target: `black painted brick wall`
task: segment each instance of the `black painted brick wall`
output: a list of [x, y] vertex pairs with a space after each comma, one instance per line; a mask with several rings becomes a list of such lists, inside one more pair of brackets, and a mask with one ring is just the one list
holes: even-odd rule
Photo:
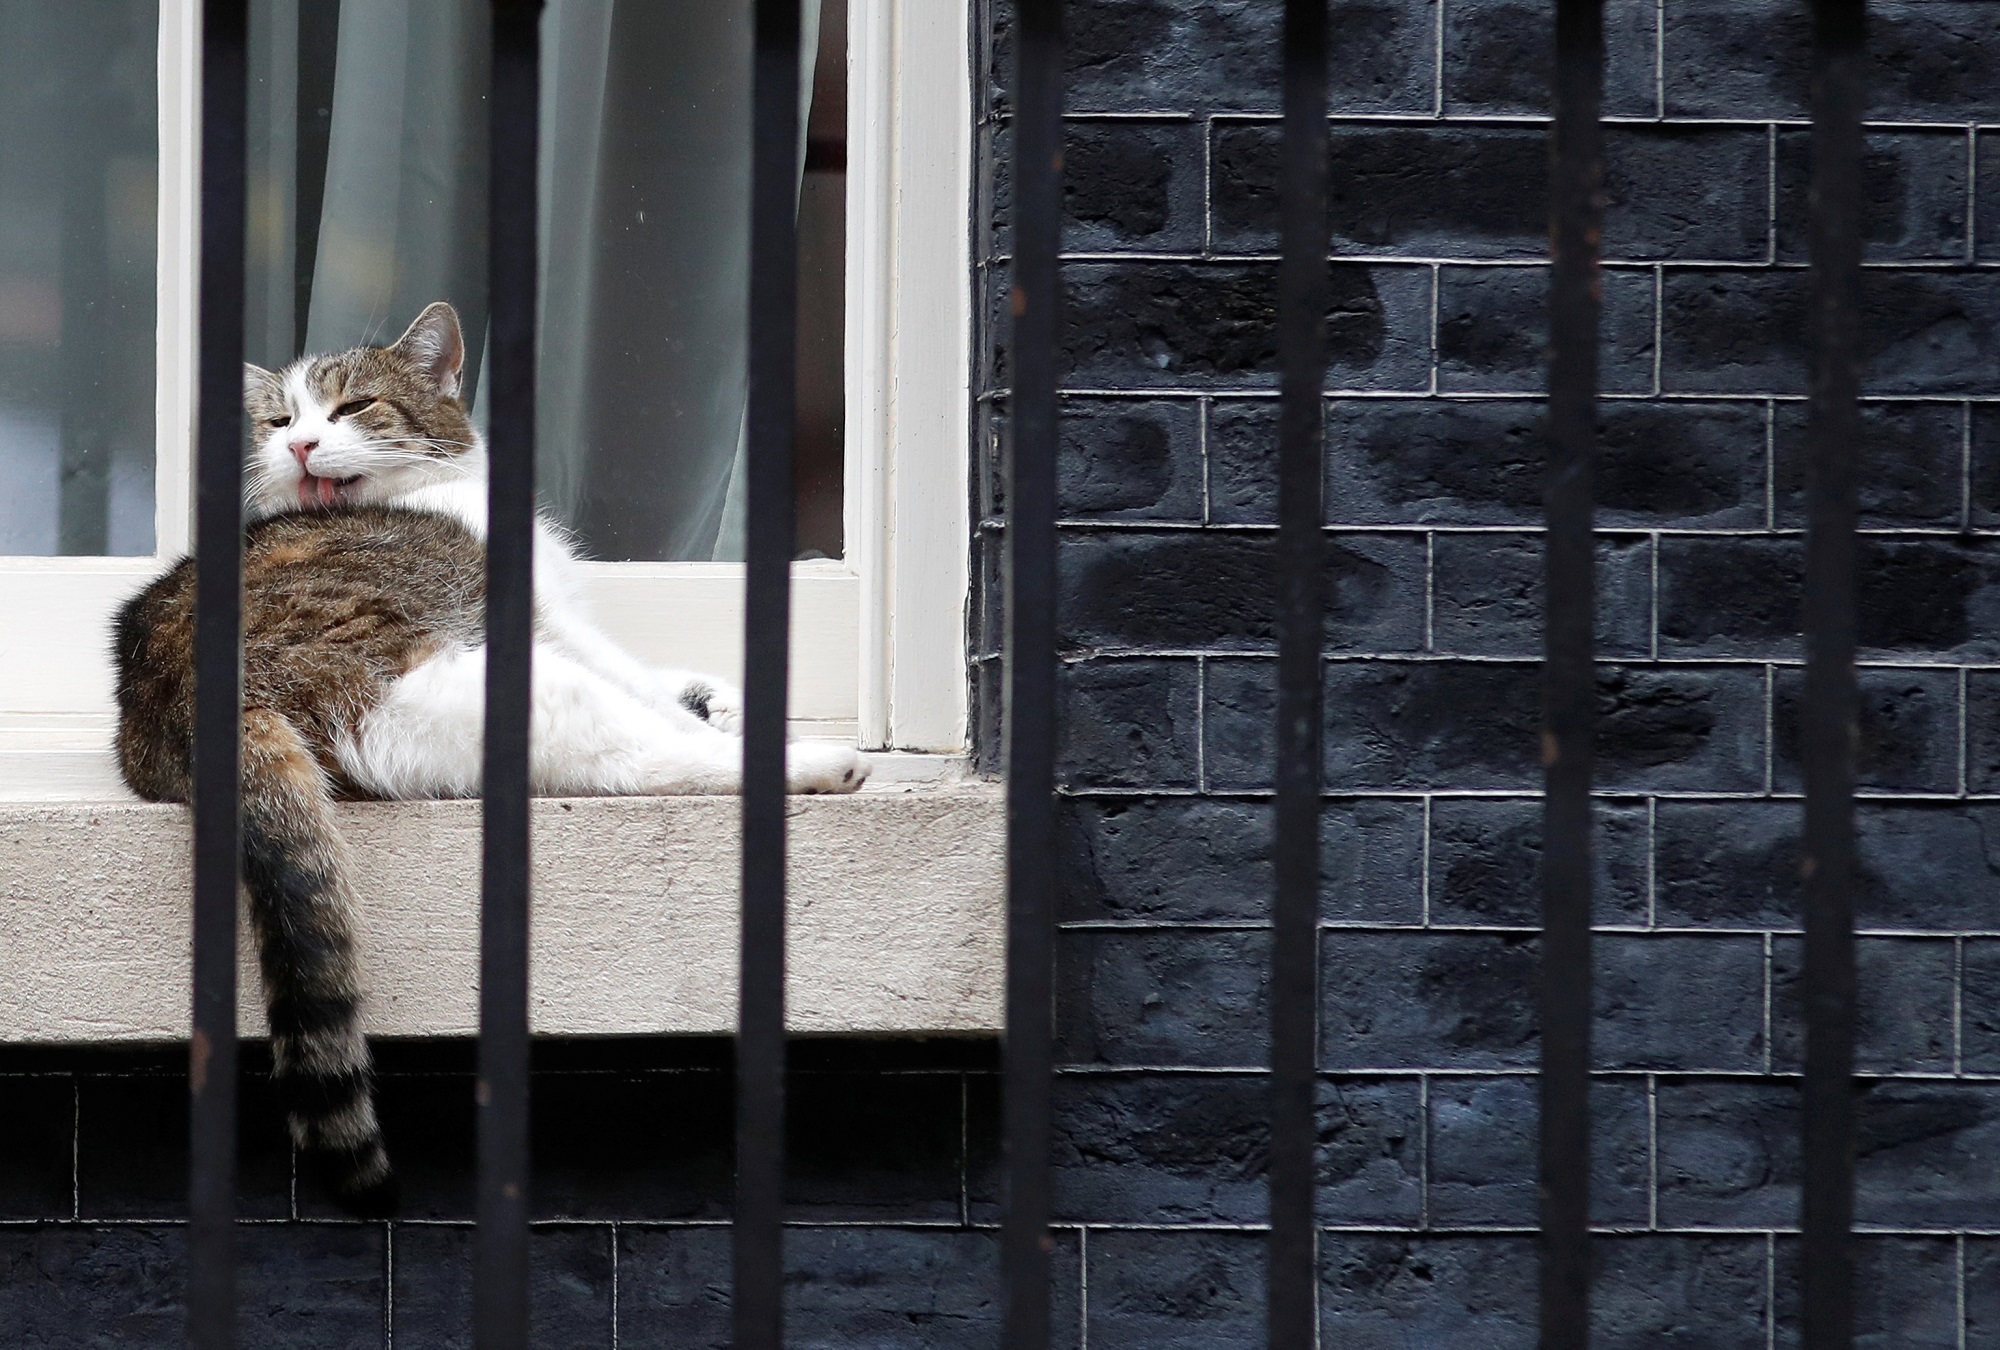
[[[1328, 559], [1322, 1017], [1323, 1343], [1329, 1347], [1533, 1345], [1537, 745], [1549, 21], [1545, 0], [1334, 0], [1331, 349], [1325, 457]], [[1273, 629], [1278, 0], [1088, 0], [1070, 5], [1061, 572], [1063, 844], [1058, 1207], [1083, 1256], [1090, 1344], [1261, 1347]], [[1601, 761], [1595, 1210], [1602, 1229], [1597, 1344], [1758, 1347], [1795, 1343], [1799, 934], [1796, 880], [1807, 218], [1806, 7], [1795, 0], [1610, 0], [1600, 536]], [[2000, 125], [2000, 5], [1970, 0], [1877, 0], [1869, 156], [1862, 807], [1862, 1315], [1874, 1345], [2000, 1347], [2000, 661]], [[1006, 344], [1009, 4], [993, 0], [983, 124], [986, 164], [978, 685], [988, 763], [996, 754]]]
[[[835, 1350], [998, 1345], [998, 1262], [993, 1220], [995, 1056], [989, 1041], [813, 1042], [796, 1045], [790, 1104], [789, 1344]], [[533, 1080], [533, 1343], [563, 1350], [726, 1350], [729, 1344], [729, 1232], [734, 1120], [729, 1044], [711, 1039], [537, 1043]], [[184, 1051], [64, 1051], [16, 1048], [0, 1053], [0, 1342], [14, 1350], [182, 1346], [184, 1339], [187, 1112]], [[240, 1337], [245, 1350], [445, 1350], [469, 1346], [474, 1194], [473, 1047], [462, 1042], [378, 1046], [383, 1116], [405, 1192], [402, 1213], [389, 1224], [343, 1219], [296, 1164], [265, 1074], [269, 1056], [246, 1046], [241, 1121]], [[1074, 1243], [1059, 1252], [1057, 1298], [1067, 1326], [1076, 1326], [1081, 1274]]]

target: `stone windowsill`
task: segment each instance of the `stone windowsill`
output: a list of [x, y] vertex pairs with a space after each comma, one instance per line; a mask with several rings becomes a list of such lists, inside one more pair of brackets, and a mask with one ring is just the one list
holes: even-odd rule
[[[1001, 1027], [1003, 927], [1002, 806], [998, 787], [966, 778], [958, 762], [925, 756], [883, 756], [871, 785], [854, 796], [791, 799], [789, 1023], [797, 1033], [993, 1033]], [[0, 1043], [131, 1043], [185, 1038], [188, 1026], [189, 860], [186, 809], [137, 802], [97, 765], [73, 759], [8, 776], [0, 811]], [[537, 1033], [574, 1036], [726, 1033], [733, 1029], [736, 993], [739, 802], [732, 797], [542, 799], [535, 802], [531, 1010]], [[470, 1036], [477, 1026], [479, 804], [475, 801], [346, 804], [338, 809], [354, 855], [367, 1030], [383, 1036]], [[248, 943], [242, 944], [243, 1033], [263, 1034]]]

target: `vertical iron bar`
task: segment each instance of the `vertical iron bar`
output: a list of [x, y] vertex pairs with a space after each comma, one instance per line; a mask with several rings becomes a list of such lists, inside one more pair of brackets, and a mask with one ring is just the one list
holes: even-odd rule
[[1540, 1344], [1546, 1350], [1582, 1350], [1589, 1344], [1589, 1079], [1592, 997], [1592, 885], [1591, 794], [1595, 691], [1593, 493], [1598, 362], [1602, 158], [1603, 0], [1557, 0], [1556, 115], [1551, 140], [1550, 459], [1545, 487], [1547, 520], [1542, 754], [1545, 770], [1539, 1177], [1541, 1224]]
[[1812, 360], [1808, 414], [1809, 469], [1804, 618], [1807, 648], [1803, 712], [1805, 846], [1801, 864], [1805, 935], [1803, 986], [1807, 1038], [1804, 1082], [1802, 1244], [1803, 1274], [1802, 1328], [1805, 1350], [1847, 1350], [1853, 1343], [1852, 1253], [1856, 970], [1853, 931], [1854, 803], [1858, 697], [1855, 671], [1857, 544], [1856, 456], [1860, 430], [1860, 346], [1861, 178], [1865, 7], [1863, 0], [1815, 0], [1812, 159], [1810, 197]]
[[1285, 14], [1278, 339], [1281, 370], [1279, 455], [1278, 614], [1279, 648], [1271, 1023], [1272, 1136], [1270, 1168], [1269, 1343], [1273, 1350], [1309, 1350], [1315, 1343], [1317, 1279], [1315, 1183], [1318, 918], [1324, 536], [1322, 498], [1323, 388], [1327, 364], [1328, 244], [1327, 6], [1324, 0], [1287, 0]]
[[490, 412], [484, 753], [482, 787], [482, 895], [479, 1072], [476, 1089], [478, 1164], [473, 1341], [478, 1350], [524, 1350], [528, 1343], [529, 979], [529, 758], [533, 605], [536, 257], [539, 17], [541, 0], [493, 0], [489, 183]]
[[746, 562], [744, 759], [742, 791], [742, 898], [737, 1056], [737, 1168], [733, 1240], [735, 1350], [780, 1350], [783, 1338], [783, 1248], [786, 866], [785, 752], [789, 651], [790, 564], [795, 540], [794, 448], [797, 278], [798, 87], [801, 33], [800, 0], [756, 0], [753, 64], [752, 189]]
[[206, 0], [203, 19], [197, 478], [196, 489], [195, 725], [192, 788], [194, 890], [192, 1023], [189, 1072], [191, 1131], [188, 1338], [195, 1350], [226, 1350], [235, 1344], [234, 1208], [236, 1184], [237, 1023], [237, 908], [240, 871], [239, 766], [241, 721], [242, 409], [246, 234], [247, 0]]
[[1050, 1160], [1053, 1057], [1053, 911], [1055, 840], [1054, 728], [1057, 675], [1055, 644], [1055, 468], [1057, 447], [1063, 56], [1061, 0], [1020, 0], [1013, 100], [1016, 148], [1010, 442], [1007, 462], [1004, 756], [1006, 773], [1008, 922], [1004, 1062], [1005, 1205], [1002, 1224], [1003, 1350], [1047, 1350], [1050, 1328]]

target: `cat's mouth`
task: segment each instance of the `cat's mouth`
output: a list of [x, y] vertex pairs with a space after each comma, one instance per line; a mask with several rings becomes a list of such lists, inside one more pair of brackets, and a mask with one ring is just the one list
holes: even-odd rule
[[341, 505], [347, 501], [347, 491], [360, 480], [360, 474], [337, 479], [306, 473], [298, 483], [299, 504], [302, 509], [323, 508]]

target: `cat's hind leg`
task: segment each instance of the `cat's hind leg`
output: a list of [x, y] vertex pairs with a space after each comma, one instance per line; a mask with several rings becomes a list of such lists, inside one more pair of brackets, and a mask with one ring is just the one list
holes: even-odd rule
[[[529, 782], [537, 795], [607, 795], [733, 793], [740, 789], [741, 741], [706, 728], [682, 725], [552, 645], [538, 642], [533, 655]], [[477, 796], [482, 772], [484, 646], [442, 651], [400, 678], [337, 750], [343, 770], [362, 789], [389, 798]], [[846, 747], [794, 746], [787, 760], [789, 792], [850, 792], [866, 778], [865, 761]]]

